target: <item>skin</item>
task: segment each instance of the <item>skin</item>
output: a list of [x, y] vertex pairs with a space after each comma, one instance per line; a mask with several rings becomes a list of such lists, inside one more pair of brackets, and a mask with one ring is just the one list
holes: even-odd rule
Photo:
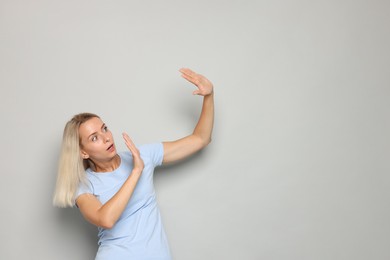
[[96, 172], [105, 172], [112, 171], [118, 167], [120, 163], [120, 159], [117, 153], [114, 142], [113, 137], [111, 132], [105, 124], [100, 118], [95, 117], [90, 119], [86, 122], [80, 125], [79, 129], [79, 133], [81, 141], [81, 155], [83, 159], [91, 159], [95, 165], [95, 169], [92, 169]]
[[[211, 142], [211, 138], [214, 121], [214, 99], [213, 84], [205, 77], [187, 68], [179, 69], [183, 78], [195, 85], [197, 89], [192, 94], [203, 96], [203, 102], [201, 114], [192, 134], [174, 141], [163, 142], [164, 151], [163, 160], [163, 164], [173, 163], [192, 155], [206, 146]], [[102, 205], [97, 198], [91, 194], [84, 194], [79, 196], [76, 202], [82, 214], [88, 221], [97, 226], [105, 228], [112, 228], [124, 210], [130, 199], [144, 168], [144, 164], [139, 152], [135, 145], [127, 134], [123, 132], [123, 137], [126, 145], [132, 154], [134, 162], [134, 167], [131, 173], [117, 193], [108, 201]], [[103, 121], [99, 118], [93, 118], [80, 125], [79, 129], [80, 141], [80, 156], [85, 159], [89, 159], [93, 161], [95, 165], [94, 172], [109, 172], [114, 170], [120, 166], [120, 158], [117, 153], [111, 131], [105, 125]]]

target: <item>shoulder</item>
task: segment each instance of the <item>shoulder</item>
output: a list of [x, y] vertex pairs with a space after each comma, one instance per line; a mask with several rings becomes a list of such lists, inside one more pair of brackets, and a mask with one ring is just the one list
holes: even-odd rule
[[74, 204], [77, 205], [76, 202], [77, 198], [81, 195], [86, 194], [95, 194], [95, 188], [90, 178], [91, 177], [90, 174], [86, 173], [86, 178], [79, 182], [78, 188], [77, 189], [75, 193], [74, 200]]
[[[136, 147], [140, 150], [140, 154], [145, 163], [151, 163], [155, 166], [158, 166], [162, 164], [164, 153], [163, 143], [162, 142], [159, 142], [155, 143], [151, 143], [143, 144]], [[133, 159], [130, 151], [124, 151], [119, 153], [120, 157], [126, 162], [132, 164]]]
[[148, 158], [152, 161], [155, 166], [161, 165], [162, 163], [164, 153], [162, 141], [158, 143], [152, 143], [140, 145], [138, 149], [139, 149], [141, 156], [143, 159]]
[[[163, 151], [163, 144], [162, 142], [158, 142], [156, 143], [152, 143], [142, 144], [138, 146], [137, 147], [141, 154], [146, 156], [154, 153]], [[126, 151], [122, 151], [117, 154], [119, 154], [121, 158], [131, 158], [132, 156], [131, 152], [127, 150]]]
[[157, 142], [159, 143], [152, 143], [144, 144], [140, 145], [138, 149], [139, 149], [140, 153], [152, 153], [157, 151], [157, 152], [164, 148], [162, 142]]

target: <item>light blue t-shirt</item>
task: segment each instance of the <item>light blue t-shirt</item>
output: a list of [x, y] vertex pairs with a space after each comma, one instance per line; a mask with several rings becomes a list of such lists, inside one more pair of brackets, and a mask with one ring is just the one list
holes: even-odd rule
[[[158, 143], [140, 146], [139, 150], [145, 165], [141, 176], [127, 206], [117, 222], [112, 229], [105, 229], [98, 226], [99, 234], [99, 247], [95, 260], [129, 260], [133, 259], [140, 260], [170, 260], [171, 258], [168, 244], [165, 232], [163, 227], [153, 184], [153, 178], [154, 168], [162, 164], [163, 156], [163, 147], [162, 143]], [[86, 170], [87, 177], [89, 185], [81, 185], [76, 196], [86, 193], [90, 193], [96, 196], [102, 204], [106, 203], [121, 187], [130, 174], [133, 168], [133, 159], [130, 152], [119, 153], [121, 160], [120, 166], [114, 172], [96, 173], [89, 169]]]

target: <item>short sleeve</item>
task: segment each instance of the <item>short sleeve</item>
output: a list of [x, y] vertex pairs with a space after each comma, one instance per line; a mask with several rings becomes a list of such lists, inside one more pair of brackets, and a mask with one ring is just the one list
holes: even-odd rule
[[77, 199], [80, 195], [88, 193], [90, 194], [94, 194], [93, 189], [92, 183], [88, 180], [87, 179], [86, 183], [80, 183], [77, 191], [74, 198]]
[[163, 144], [161, 143], [152, 143], [154, 144], [149, 144], [141, 145], [139, 148], [141, 153], [146, 156], [150, 158], [154, 166], [154, 167], [162, 165], [164, 152], [163, 149]]

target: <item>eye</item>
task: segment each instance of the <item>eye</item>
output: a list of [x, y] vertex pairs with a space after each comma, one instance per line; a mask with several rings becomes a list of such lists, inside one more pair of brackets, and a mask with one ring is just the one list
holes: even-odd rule
[[104, 126], [103, 131], [103, 132], [107, 132], [108, 131], [108, 127], [106, 126]]
[[97, 140], [97, 136], [94, 136], [91, 138], [92, 142], [96, 142]]

